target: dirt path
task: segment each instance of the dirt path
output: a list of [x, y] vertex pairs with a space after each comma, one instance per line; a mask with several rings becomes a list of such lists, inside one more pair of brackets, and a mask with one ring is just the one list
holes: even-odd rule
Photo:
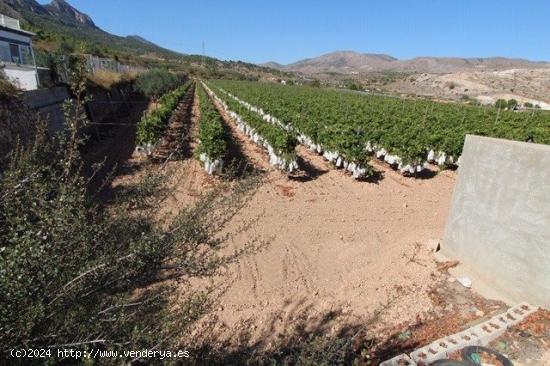
[[171, 175], [168, 185], [171, 195], [164, 205], [163, 212], [169, 212], [173, 214], [196, 201], [199, 196], [214, 187], [216, 183], [216, 178], [208, 175], [204, 170], [200, 162], [194, 158], [194, 152], [198, 145], [198, 124], [200, 117], [200, 107], [198, 98], [194, 89], [186, 105], [188, 112], [183, 122], [185, 126], [184, 149], [181, 160], [169, 162], [167, 168]]
[[[429, 291], [434, 282], [442, 278], [426, 246], [417, 244], [442, 237], [446, 218], [456, 177], [454, 172], [445, 171], [428, 180], [406, 178], [382, 165], [378, 166], [380, 180], [374, 183], [356, 181], [342, 171], [333, 168], [319, 156], [300, 146], [298, 154], [309, 178], [301, 180], [290, 180], [279, 172], [270, 171], [266, 182], [235, 220], [232, 228], [237, 229], [243, 222], [258, 219], [252, 234], [271, 242], [268, 248], [262, 252], [244, 259], [229, 269], [230, 287], [221, 300], [221, 306], [209, 322], [217, 324], [215, 332], [233, 340], [239, 334], [269, 343], [296, 326], [312, 327], [329, 314], [338, 314], [338, 321], [330, 324], [329, 331], [354, 323], [366, 324], [376, 316], [377, 326], [386, 327], [404, 322], [410, 322], [433, 309]], [[233, 245], [237, 249], [250, 238], [251, 233], [244, 233], [235, 238]]]
[[190, 87], [181, 103], [177, 107], [170, 118], [166, 132], [164, 133], [159, 146], [155, 150], [153, 156], [153, 160], [159, 162], [163, 162], [171, 157], [179, 157], [188, 158], [192, 157], [192, 153], [190, 145], [192, 139], [191, 134], [193, 114], [193, 110], [195, 102], [195, 83]]
[[197, 97], [196, 99], [193, 85], [184, 99], [179, 105], [171, 117], [168, 130], [154, 156], [153, 164], [148, 163], [146, 157], [139, 153], [134, 152], [113, 184], [113, 189], [116, 190], [123, 186], [128, 186], [136, 183], [148, 172], [162, 171], [168, 174], [168, 180], [165, 188], [170, 194], [163, 203], [159, 216], [176, 214], [183, 207], [190, 205], [203, 193], [213, 187], [216, 183], [214, 178], [205, 173], [199, 161], [192, 156], [197, 144], [198, 122], [200, 115], [200, 110]]

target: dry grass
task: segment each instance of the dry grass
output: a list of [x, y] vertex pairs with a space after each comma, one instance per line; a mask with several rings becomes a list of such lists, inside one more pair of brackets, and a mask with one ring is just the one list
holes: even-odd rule
[[138, 73], [122, 73], [124, 74], [114, 72], [106, 71], [99, 71], [94, 74], [89, 76], [89, 80], [94, 84], [105, 89], [111, 89], [115, 85], [122, 83], [129, 82], [133, 80], [137, 77]]
[[5, 100], [6, 98], [10, 98], [16, 96], [20, 91], [19, 89], [7, 80], [5, 76], [1, 73], [0, 74], [0, 99]]

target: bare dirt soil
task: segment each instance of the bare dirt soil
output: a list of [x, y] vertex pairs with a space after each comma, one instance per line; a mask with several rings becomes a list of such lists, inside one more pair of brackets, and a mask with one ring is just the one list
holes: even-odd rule
[[[351, 315], [366, 318], [398, 296], [400, 300], [391, 305], [384, 316], [389, 322], [415, 319], [416, 315], [430, 309], [430, 302], [427, 292], [437, 275], [434, 263], [425, 247], [415, 245], [442, 235], [455, 177], [452, 172], [444, 172], [432, 180], [416, 181], [400, 177], [393, 172], [385, 171], [386, 178], [377, 183], [358, 182], [325, 164], [320, 157], [301, 149], [301, 153], [312, 165], [318, 176], [307, 182], [294, 182], [278, 172], [271, 173], [266, 184], [262, 186], [236, 222], [257, 218], [256, 232], [272, 244], [264, 251], [230, 269], [234, 283], [222, 301], [224, 309], [219, 315], [221, 320], [230, 326], [237, 322], [251, 317], [258, 318], [258, 324], [272, 318], [274, 313], [281, 312], [283, 316], [306, 309], [319, 313], [332, 309], [340, 308]], [[244, 242], [246, 238], [236, 238], [235, 247]]]
[[[263, 250], [244, 257], [228, 267], [213, 281], [196, 281], [192, 284], [199, 290], [213, 285], [222, 290], [212, 313], [203, 318], [192, 334], [192, 342], [219, 342], [225, 351], [241, 354], [256, 349], [282, 349], [318, 333], [330, 340], [344, 337], [353, 342], [353, 353], [360, 364], [375, 364], [398, 354], [411, 351], [443, 336], [457, 332], [504, 309], [503, 304], [486, 300], [454, 281], [446, 271], [453, 263], [436, 263], [430, 245], [442, 236], [457, 173], [452, 171], [433, 172], [426, 177], [416, 179], [404, 177], [382, 164], [373, 162], [378, 173], [372, 180], [360, 182], [333, 167], [316, 154], [302, 147], [298, 147], [299, 163], [304, 173], [293, 178], [269, 167], [266, 153], [247, 139], [224, 114], [228, 130], [234, 138], [233, 155], [248, 165], [265, 172], [265, 179], [246, 206], [231, 222], [227, 230], [235, 234], [227, 251], [239, 249], [253, 238], [264, 239], [268, 244]], [[190, 131], [189, 152], [180, 160], [151, 165], [136, 155], [129, 161], [127, 173], [116, 180], [115, 187], [127, 185], [149, 169], [166, 169], [172, 172], [168, 186], [170, 197], [164, 202], [163, 213], [170, 213], [192, 204], [199, 196], [217, 185], [221, 178], [208, 176], [192, 154], [197, 142], [198, 102], [194, 98], [189, 112], [177, 126], [188, 125], [185, 130]], [[240, 229], [252, 222], [252, 227], [247, 230]]]
[[426, 73], [408, 76], [387, 85], [385, 89], [393, 92], [434, 97], [438, 98], [459, 100], [465, 96], [478, 100], [484, 104], [490, 104], [499, 99], [515, 99], [521, 103], [529, 102], [534, 105], [538, 105], [543, 109], [550, 109], [550, 68], [541, 68], [539, 69], [513, 69], [497, 71], [458, 72], [443, 74], [430, 74]]
[[[232, 122], [227, 122], [228, 127], [246, 160], [267, 172], [265, 181], [247, 205], [233, 221], [227, 230], [236, 232], [244, 223], [254, 221], [253, 229], [234, 236], [231, 249], [238, 249], [253, 236], [270, 242], [263, 251], [244, 258], [228, 268], [219, 281], [227, 286], [215, 313], [205, 320], [217, 335], [237, 340], [240, 333], [251, 342], [260, 340], [267, 345], [300, 323], [314, 323], [328, 314], [338, 314], [330, 328], [335, 332], [349, 324], [365, 324], [371, 321], [376, 328], [416, 321], [434, 309], [429, 290], [443, 277], [425, 243], [442, 236], [456, 175], [453, 171], [444, 171], [429, 179], [413, 179], [404, 177], [380, 164], [377, 178], [369, 182], [359, 182], [341, 171], [336, 170], [319, 156], [302, 147], [298, 148], [300, 164], [305, 174], [294, 179], [267, 166], [267, 155], [238, 131]], [[200, 169], [195, 169], [197, 162], [183, 161], [178, 172], [186, 176], [185, 181], [214, 182]], [[179, 207], [189, 201], [184, 198], [192, 195], [190, 184], [180, 184], [169, 206]], [[205, 328], [198, 328], [197, 336], [205, 334]]]

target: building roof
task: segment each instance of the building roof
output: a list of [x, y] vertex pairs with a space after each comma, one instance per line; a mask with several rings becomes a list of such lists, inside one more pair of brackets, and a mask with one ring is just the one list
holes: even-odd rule
[[27, 31], [21, 29], [20, 22], [18, 19], [10, 17], [0, 13], [0, 29], [5, 31], [9, 31], [20, 34], [33, 37], [36, 34], [31, 32]]
[[17, 29], [0, 25], [0, 30], [1, 30], [14, 33], [23, 35], [31, 37], [35, 36], [36, 34], [32, 32], [20, 29]]

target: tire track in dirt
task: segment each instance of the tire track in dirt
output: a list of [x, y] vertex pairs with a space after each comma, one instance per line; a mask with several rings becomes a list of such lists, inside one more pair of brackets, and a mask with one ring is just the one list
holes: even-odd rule
[[293, 267], [296, 277], [302, 284], [308, 292], [311, 292], [313, 288], [312, 281], [308, 278], [313, 276], [315, 271], [307, 257], [303, 252], [299, 251], [297, 247], [290, 242], [286, 247], [286, 248], [291, 255], [290, 258], [293, 263]]

